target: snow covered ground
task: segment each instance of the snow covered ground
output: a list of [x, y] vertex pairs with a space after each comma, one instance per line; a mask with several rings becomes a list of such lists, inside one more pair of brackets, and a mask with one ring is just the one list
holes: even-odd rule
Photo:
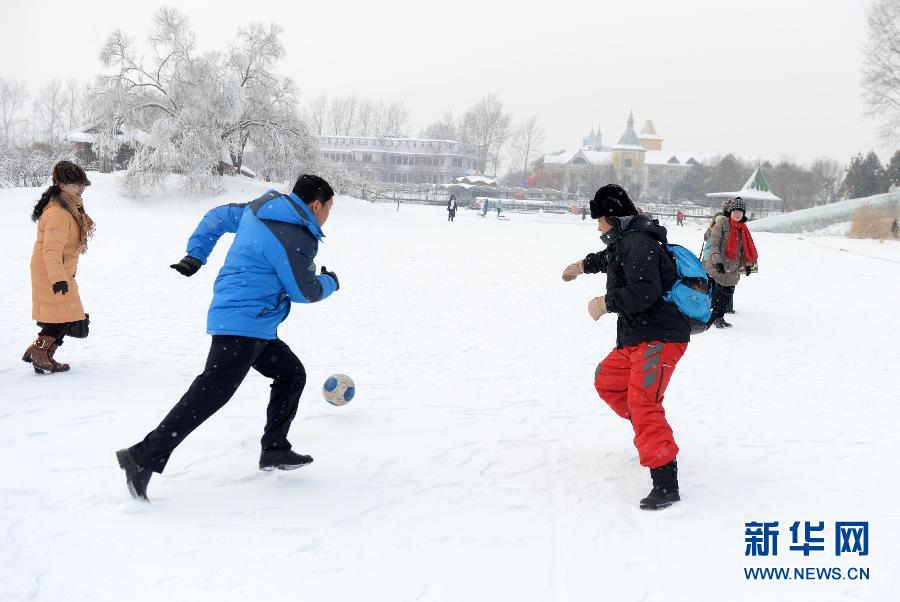
[[[900, 395], [897, 391], [900, 281], [900, 244], [787, 234], [756, 234], [762, 269], [737, 287], [734, 328], [695, 337], [666, 394], [666, 408], [677, 437], [683, 502], [659, 514], [639, 511], [636, 502], [649, 491], [649, 475], [637, 463], [629, 426], [607, 409], [592, 388], [594, 368], [614, 344], [615, 319], [590, 320], [586, 302], [603, 291], [603, 276], [562, 283], [561, 268], [601, 245], [594, 223], [578, 216], [507, 214], [507, 221], [462, 210], [451, 225], [441, 207], [377, 205], [338, 198], [318, 261], [339, 274], [342, 289], [325, 303], [296, 308], [280, 332], [305, 363], [310, 379], [291, 438], [296, 449], [316, 457], [312, 466], [292, 473], [261, 473], [255, 469], [268, 389], [264, 378], [252, 373], [229, 405], [191, 436], [150, 484], [151, 505], [131, 501], [113, 453], [154, 427], [202, 368], [209, 339], [203, 332], [212, 283], [230, 242], [223, 238], [208, 266], [188, 280], [167, 267], [182, 256], [186, 239], [205, 210], [219, 203], [249, 200], [263, 190], [261, 183], [229, 181], [227, 194], [198, 202], [172, 197], [138, 201], [119, 198], [111, 176], [94, 175], [84, 199], [99, 228], [77, 276], [93, 325], [90, 339], [67, 342], [58, 355], [74, 367], [63, 375], [37, 376], [18, 357], [33, 337], [28, 267], [35, 227], [27, 220], [38, 190], [0, 190], [0, 300], [0, 601], [245, 601], [254, 600], [481, 601], [896, 600], [900, 554]], [[861, 567], [870, 569], [870, 580], [756, 581], [745, 579], [744, 567]], [[834, 521], [870, 521], [870, 554], [835, 557]], [[779, 521], [778, 557], [746, 558], [745, 522]], [[825, 551], [804, 555], [790, 550], [792, 521], [825, 521]], [[334, 371], [354, 377], [358, 397], [338, 409], [324, 402], [318, 387]], [[699, 250], [702, 228], [670, 226], [671, 240]]]

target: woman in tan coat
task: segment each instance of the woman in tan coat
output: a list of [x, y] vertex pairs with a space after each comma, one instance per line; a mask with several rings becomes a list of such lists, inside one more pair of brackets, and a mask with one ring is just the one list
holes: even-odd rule
[[32, 317], [42, 328], [36, 340], [25, 352], [23, 360], [32, 364], [37, 373], [69, 371], [69, 365], [57, 362], [53, 355], [71, 329], [85, 330], [86, 318], [75, 279], [79, 256], [86, 251], [88, 240], [94, 233], [94, 222], [83, 209], [82, 192], [90, 183], [82, 167], [67, 161], [62, 161], [53, 166], [52, 185], [44, 192], [34, 208], [32, 219], [38, 223], [36, 240], [31, 261], [32, 301]]

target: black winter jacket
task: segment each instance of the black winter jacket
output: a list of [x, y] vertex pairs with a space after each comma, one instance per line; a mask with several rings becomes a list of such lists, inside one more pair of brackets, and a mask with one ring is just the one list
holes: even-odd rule
[[583, 263], [585, 273], [605, 272], [607, 276], [607, 293], [605, 297], [607, 311], [619, 314], [617, 325], [617, 348], [653, 341], [674, 342], [690, 342], [690, 325], [674, 304], [664, 301], [662, 297], [674, 284], [677, 276], [673, 260], [660, 244], [666, 242], [666, 229], [642, 215], [620, 218], [610, 218], [618, 221], [620, 225], [600, 238], [608, 245], [604, 251], [587, 255]]

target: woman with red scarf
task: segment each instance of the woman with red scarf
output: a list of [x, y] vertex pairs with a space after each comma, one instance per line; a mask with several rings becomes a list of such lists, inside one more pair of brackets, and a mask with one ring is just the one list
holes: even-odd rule
[[715, 282], [712, 304], [712, 311], [716, 328], [724, 328], [732, 326], [722, 318], [730, 303], [742, 272], [749, 276], [758, 259], [758, 253], [746, 222], [745, 202], [737, 196], [722, 217], [718, 218], [712, 228], [710, 250], [706, 265], [707, 272]]

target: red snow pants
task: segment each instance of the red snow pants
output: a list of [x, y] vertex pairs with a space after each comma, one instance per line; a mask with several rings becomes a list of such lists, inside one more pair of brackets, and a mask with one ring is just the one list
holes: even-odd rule
[[676, 365], [687, 349], [687, 343], [677, 343], [652, 341], [615, 349], [598, 365], [595, 375], [595, 388], [602, 399], [620, 416], [631, 420], [635, 434], [634, 443], [638, 451], [641, 465], [650, 468], [659, 468], [674, 459], [679, 450], [674, 440], [673, 432], [666, 419], [663, 407], [663, 396]]

